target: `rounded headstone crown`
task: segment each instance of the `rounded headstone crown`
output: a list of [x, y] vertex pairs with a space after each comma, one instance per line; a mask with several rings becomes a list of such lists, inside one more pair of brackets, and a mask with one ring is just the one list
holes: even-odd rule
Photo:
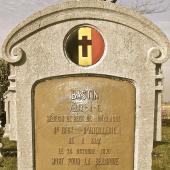
[[[123, 25], [130, 29], [138, 32], [147, 37], [151, 40], [157, 44], [148, 52], [147, 57], [150, 58], [153, 63], [161, 63], [165, 62], [169, 58], [170, 50], [169, 40], [167, 38], [161, 31], [158, 27], [157, 27], [151, 22], [142, 16], [137, 13], [133, 11], [120, 6], [114, 4], [118, 0], [82, 0], [80, 1], [69, 1], [64, 3], [60, 5], [55, 5], [35, 14], [27, 19], [15, 28], [9, 35], [5, 41], [2, 48], [2, 55], [5, 60], [11, 63], [15, 63], [19, 62], [22, 58], [27, 56], [25, 51], [21, 48], [20, 43], [29, 37], [30, 37], [40, 31], [57, 24], [61, 22], [63, 23], [70, 20], [70, 14], [72, 17], [72, 21], [80, 22], [84, 20], [89, 20], [90, 22], [93, 20], [111, 23], [116, 23], [119, 25]], [[158, 53], [159, 57], [152, 57], [157, 55], [157, 51], [158, 47], [160, 52]], [[79, 10], [85, 11], [80, 13]], [[109, 1], [111, 3], [105, 3]], [[159, 53], [161, 53], [161, 58], [159, 54]], [[154, 49], [155, 49], [156, 47], [156, 53]], [[101, 11], [102, 13], [102, 18], [101, 15]]]

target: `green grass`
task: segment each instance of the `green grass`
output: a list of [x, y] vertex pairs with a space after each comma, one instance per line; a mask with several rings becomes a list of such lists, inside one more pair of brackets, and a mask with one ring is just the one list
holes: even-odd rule
[[16, 156], [5, 156], [5, 151], [12, 151], [16, 150], [16, 142], [8, 140], [10, 139], [8, 138], [2, 138], [1, 140], [0, 138], [2, 145], [2, 155], [3, 153], [4, 157], [0, 158], [0, 170], [17, 170], [17, 160]]
[[3, 157], [5, 158], [0, 158], [0, 170], [17, 170], [17, 158], [15, 157]]
[[162, 135], [163, 139], [162, 142], [156, 142], [154, 143], [153, 156], [153, 161], [152, 170], [170, 170], [170, 127], [163, 127], [162, 131], [163, 130]]
[[3, 147], [1, 148], [4, 150], [16, 150], [16, 142], [14, 141], [10, 141], [9, 138], [2, 138], [1, 141]]
[[170, 142], [170, 127], [162, 127], [162, 135], [163, 141], [167, 141]]

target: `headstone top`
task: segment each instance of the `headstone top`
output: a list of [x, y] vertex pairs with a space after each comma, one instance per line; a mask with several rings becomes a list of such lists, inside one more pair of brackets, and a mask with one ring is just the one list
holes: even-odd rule
[[[170, 45], [168, 40], [166, 36], [162, 33], [160, 29], [151, 22], [144, 17], [133, 11], [123, 7], [121, 7], [113, 3], [111, 4], [105, 1], [93, 0], [94, 1], [82, 0], [80, 1], [69, 1], [64, 3], [49, 7], [39, 12], [28, 18], [15, 28], [9, 35], [4, 43], [2, 48], [2, 52], [3, 58], [7, 61], [11, 63], [15, 63], [20, 61], [25, 54], [22, 48], [17, 46], [20, 42], [34, 34], [46, 28], [56, 24], [60, 22], [64, 22], [70, 19], [70, 15], [72, 16], [72, 20], [85, 20], [87, 19], [91, 20], [95, 18], [95, 20], [106, 21], [117, 23], [124, 25], [143, 34], [158, 44], [158, 46], [163, 47], [160, 49], [161, 57], [158, 59], [152, 58], [154, 52], [152, 50], [151, 57], [149, 52], [148, 56], [149, 55], [154, 63], [162, 63], [166, 61], [170, 55]], [[78, 10], [83, 11], [77, 15]], [[102, 10], [103, 15], [101, 17], [100, 14]], [[84, 13], [86, 13], [86, 17], [84, 17]]]
[[101, 170], [105, 169], [130, 170], [151, 170], [152, 163], [151, 158], [153, 146], [153, 141], [161, 141], [161, 104], [163, 85], [162, 63], [166, 61], [170, 54], [170, 45], [168, 40], [159, 28], [142, 16], [128, 9], [107, 1], [99, 0], [75, 0], [52, 6], [35, 14], [17, 26], [7, 38], [3, 46], [3, 56], [6, 61], [10, 62], [9, 91], [6, 95], [5, 102], [6, 120], [5, 133], [12, 140], [17, 140], [17, 146], [18, 170], [54, 170], [83, 169], [81, 170], [94, 169]]

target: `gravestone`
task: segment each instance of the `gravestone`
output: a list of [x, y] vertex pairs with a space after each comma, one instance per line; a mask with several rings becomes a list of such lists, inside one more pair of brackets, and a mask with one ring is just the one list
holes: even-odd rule
[[[18, 170], [62, 170], [83, 169], [81, 170], [94, 169], [101, 170], [105, 169], [112, 170], [151, 170], [153, 141], [161, 141], [161, 106], [161, 96], [163, 88], [162, 81], [163, 77], [161, 65], [168, 59], [170, 47], [169, 42], [165, 35], [152, 23], [142, 16], [132, 11], [109, 2], [94, 0], [82, 0], [80, 1], [70, 1], [60, 4], [52, 6], [35, 14], [16, 27], [7, 38], [2, 49], [3, 58], [10, 63], [10, 85], [9, 90], [6, 94], [6, 110], [7, 118], [8, 135], [12, 140], [17, 140], [18, 156]], [[14, 125], [10, 120], [15, 121]]]
[[8, 78], [10, 82], [11, 80], [10, 87], [9, 86], [8, 91], [5, 92], [4, 95], [5, 108], [6, 114], [6, 121], [4, 137], [9, 137], [10, 139], [11, 140], [16, 141], [17, 139], [17, 124], [16, 107], [16, 96], [15, 83], [13, 87], [13, 81], [15, 81], [15, 78], [13, 76], [9, 76]]

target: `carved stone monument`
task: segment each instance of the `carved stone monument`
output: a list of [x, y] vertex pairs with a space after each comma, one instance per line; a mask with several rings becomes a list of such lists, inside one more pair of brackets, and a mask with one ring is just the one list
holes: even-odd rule
[[152, 23], [142, 16], [130, 10], [111, 3], [97, 0], [82, 0], [80, 1], [70, 1], [54, 6], [48, 8], [35, 14], [16, 27], [9, 35], [4, 43], [2, 50], [3, 58], [10, 63], [10, 86], [6, 95], [7, 135], [13, 140], [17, 140], [18, 156], [18, 170], [85, 170], [92, 169], [101, 170], [105, 169], [110, 170], [151, 170], [153, 141], [161, 141], [161, 96], [163, 88], [162, 81], [163, 78], [161, 66], [167, 60], [170, 53], [170, 45], [168, 40], [164, 34]]

